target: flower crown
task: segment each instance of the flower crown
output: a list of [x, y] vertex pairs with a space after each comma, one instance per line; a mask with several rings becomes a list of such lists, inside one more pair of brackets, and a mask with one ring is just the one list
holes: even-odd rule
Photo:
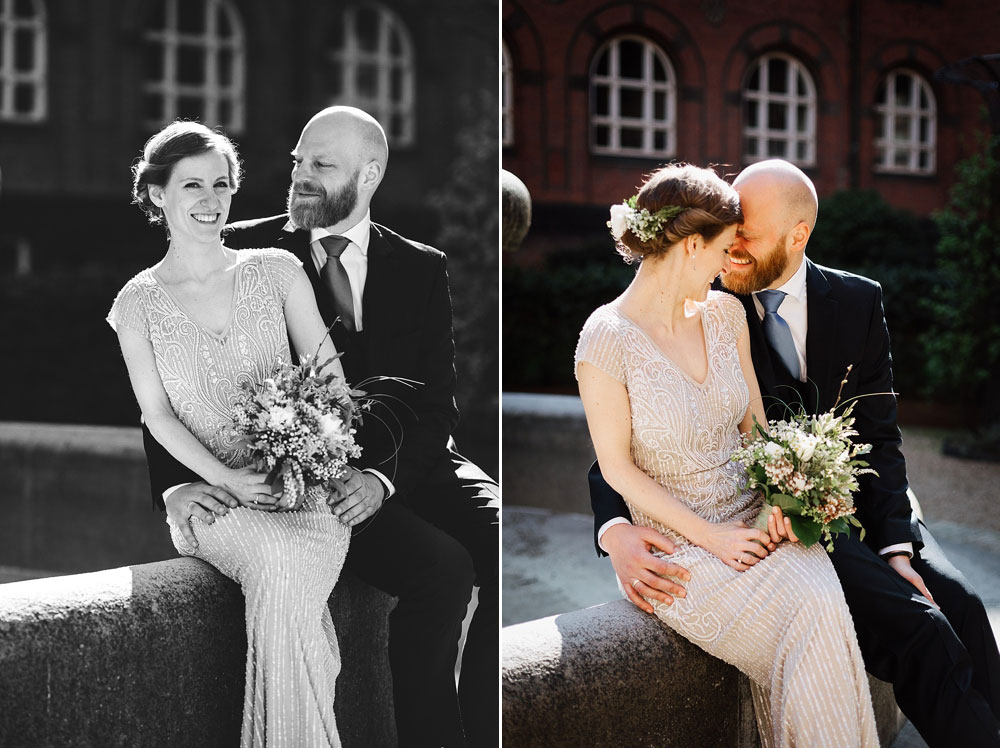
[[637, 196], [633, 196], [622, 203], [611, 206], [610, 211], [610, 219], [607, 224], [614, 238], [620, 241], [626, 229], [631, 230], [642, 242], [647, 242], [653, 239], [662, 229], [664, 225], [686, 209], [682, 206], [674, 205], [667, 205], [653, 213], [644, 208], [637, 208]]

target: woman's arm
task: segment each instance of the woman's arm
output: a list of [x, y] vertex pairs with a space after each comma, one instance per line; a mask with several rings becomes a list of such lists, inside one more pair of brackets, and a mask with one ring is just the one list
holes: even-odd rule
[[737, 348], [741, 369], [749, 391], [749, 405], [746, 413], [739, 427], [740, 433], [750, 433], [753, 427], [753, 418], [767, 431], [767, 420], [758, 381], [755, 372], [750, 349], [749, 328], [744, 324]]
[[[318, 309], [313, 288], [304, 271], [300, 267], [285, 300], [284, 309], [286, 324], [290, 340], [301, 361], [304, 356], [311, 356], [319, 350], [318, 361], [323, 362], [336, 355], [336, 350]], [[335, 371], [340, 377], [345, 376], [342, 365], [339, 359], [332, 362], [326, 369]]]
[[265, 484], [266, 475], [255, 473], [252, 469], [234, 470], [224, 465], [178, 420], [171, 407], [155, 364], [155, 357], [150, 341], [122, 324], [118, 329], [119, 342], [132, 386], [146, 425], [154, 439], [176, 459], [214, 486], [225, 488], [242, 502], [250, 503], [256, 500], [274, 503]]
[[[645, 512], [686, 537], [693, 543], [707, 549], [733, 568], [745, 569], [768, 551], [752, 541], [770, 542], [768, 536], [762, 532], [731, 524], [714, 524], [700, 517], [634, 464], [631, 455], [631, 421], [629, 400], [625, 386], [595, 366], [584, 361], [578, 365], [579, 388], [591, 436], [604, 477], [611, 486]], [[741, 558], [750, 563], [740, 563]]]

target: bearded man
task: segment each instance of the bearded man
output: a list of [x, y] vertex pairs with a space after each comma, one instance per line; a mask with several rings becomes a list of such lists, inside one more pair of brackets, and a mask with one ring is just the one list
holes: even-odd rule
[[[754, 367], [770, 420], [787, 416], [783, 403], [801, 404], [812, 414], [828, 411], [838, 401], [860, 396], [854, 410], [859, 441], [873, 446], [866, 459], [879, 475], [863, 475], [855, 499], [856, 515], [867, 531], [863, 542], [856, 531], [836, 537], [831, 557], [853, 619], [867, 671], [892, 684], [898, 705], [931, 747], [1000, 745], [1000, 654], [983, 604], [962, 574], [949, 562], [925, 525], [912, 512], [892, 386], [891, 358], [880, 285], [870, 279], [813, 264], [804, 253], [816, 222], [818, 205], [814, 184], [799, 168], [782, 160], [768, 160], [746, 167], [734, 181], [744, 216], [720, 284], [742, 301], [747, 316]], [[654, 612], [648, 599], [683, 605], [684, 588], [677, 582], [678, 567], [662, 558], [675, 550], [672, 541], [649, 528], [631, 526], [626, 503], [606, 484], [596, 463], [589, 474], [598, 554], [608, 553], [627, 597], [646, 613]], [[781, 513], [769, 518], [772, 540], [796, 539]]]
[[[436, 249], [404, 238], [371, 220], [369, 205], [387, 169], [388, 147], [382, 126], [366, 112], [350, 107], [331, 107], [316, 114], [306, 125], [292, 153], [293, 165], [286, 214], [227, 226], [226, 244], [232, 248], [280, 247], [301, 259], [344, 367], [348, 381], [376, 398], [356, 437], [364, 452], [330, 502], [335, 513], [354, 530], [344, 570], [399, 599], [389, 620], [389, 656], [399, 746], [495, 746], [499, 738], [497, 696], [499, 648], [498, 487], [483, 471], [457, 453], [451, 434], [457, 423], [453, 328], [445, 256]], [[188, 524], [192, 515], [209, 522], [237, 500], [218, 488], [209, 486], [170, 457], [147, 433], [145, 441], [155, 504], [166, 510], [193, 544], [197, 544]], [[461, 629], [474, 584], [479, 587], [478, 604], [467, 634], [457, 692], [454, 675]], [[267, 510], [269, 496], [251, 507]], [[366, 684], [340, 684], [341, 688], [363, 689]]]

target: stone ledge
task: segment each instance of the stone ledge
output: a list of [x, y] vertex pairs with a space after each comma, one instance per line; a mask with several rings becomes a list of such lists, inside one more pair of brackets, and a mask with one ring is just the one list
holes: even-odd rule
[[[77, 746], [167, 748], [178, 746], [238, 746], [242, 710], [246, 645], [243, 598], [237, 585], [200, 560], [184, 558], [90, 573], [0, 585], [0, 744], [6, 748], [73, 747]], [[343, 666], [338, 682], [336, 709], [344, 748], [392, 745], [396, 744], [386, 643], [392, 598], [344, 574], [329, 602], [340, 641]]]
[[[622, 599], [582, 610], [507, 627], [502, 630], [502, 724], [504, 745], [513, 748], [575, 748], [584, 744], [596, 748], [616, 748], [620, 745], [755, 748], [759, 746], [748, 682], [736, 669], [711, 656]], [[870, 676], [873, 700], [881, 744], [889, 746], [904, 722], [889, 685]]]

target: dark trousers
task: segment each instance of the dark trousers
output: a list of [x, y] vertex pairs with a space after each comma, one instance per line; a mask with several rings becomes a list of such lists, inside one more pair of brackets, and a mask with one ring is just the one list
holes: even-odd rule
[[[455, 458], [453, 480], [423, 485], [416, 491], [389, 499], [372, 521], [354, 533], [344, 567], [365, 582], [398, 598], [389, 621], [389, 660], [392, 673], [394, 706], [400, 748], [432, 746], [497, 746], [499, 739], [498, 709], [499, 657], [499, 497], [497, 484], [472, 463]], [[478, 604], [466, 638], [457, 693], [454, 674], [462, 625], [474, 584], [479, 587]]]
[[941, 610], [939, 611], [855, 535], [838, 537], [831, 558], [842, 584], [856, 630], [867, 671], [893, 685], [897, 703], [931, 748], [1000, 746], [1000, 655], [983, 603], [960, 572], [950, 563], [923, 523], [920, 531], [925, 544], [912, 561], [913, 568], [920, 574]]

